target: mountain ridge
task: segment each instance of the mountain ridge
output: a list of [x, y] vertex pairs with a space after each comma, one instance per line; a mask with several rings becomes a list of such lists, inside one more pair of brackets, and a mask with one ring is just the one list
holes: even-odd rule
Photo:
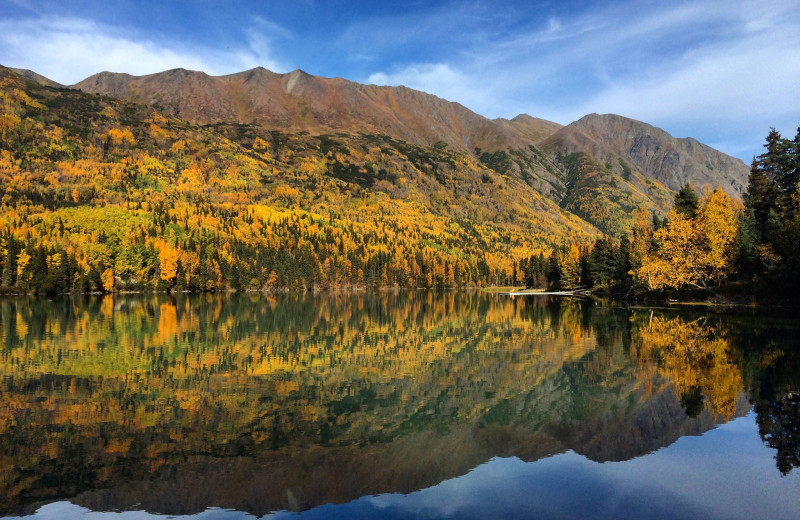
[[246, 71], [219, 76], [211, 76], [203, 72], [177, 69], [141, 76], [107, 72], [95, 74], [71, 86], [83, 91], [161, 107], [170, 113], [200, 124], [221, 122], [250, 123], [255, 121], [269, 128], [320, 133], [356, 130], [369, 133], [380, 133], [403, 139], [412, 143], [430, 146], [440, 141], [469, 153], [476, 147], [493, 151], [506, 144], [522, 149], [526, 144], [507, 127], [474, 113], [461, 104], [403, 86], [389, 87], [362, 84], [341, 78], [324, 78], [312, 75], [299, 69], [280, 75], [260, 66]]
[[630, 160], [635, 167], [673, 190], [678, 190], [683, 185], [688, 183], [700, 189], [707, 187], [713, 189], [718, 184], [731, 195], [741, 198], [744, 191], [749, 170], [741, 160], [726, 155], [692, 138], [675, 138], [665, 131], [647, 123], [613, 114], [590, 114], [558, 130], [538, 143], [543, 149], [564, 153], [584, 152], [599, 160], [619, 159]]
[[65, 86], [57, 82], [35, 72], [29, 69], [13, 68], [9, 69], [13, 71], [25, 78], [35, 82], [41, 85], [46, 86], [57, 88], [62, 88]]
[[631, 226], [633, 213], [641, 208], [661, 214], [669, 212], [674, 194], [687, 182], [699, 191], [719, 185], [729, 194], [741, 198], [749, 171], [744, 163], [689, 138], [674, 138], [664, 130], [643, 122], [611, 114], [590, 114], [565, 126], [525, 114], [509, 119], [488, 119], [455, 102], [402, 86], [391, 87], [361, 84], [342, 78], [321, 78], [299, 69], [286, 73], [276, 73], [262, 67], [220, 76], [179, 68], [143, 76], [101, 71], [69, 87], [153, 107], [198, 125], [232, 124], [245, 125], [255, 124], [266, 130], [317, 135], [384, 135], [420, 146], [446, 148], [469, 154], [499, 174], [514, 177], [606, 233], [619, 234]]
[[[341, 78], [322, 78], [298, 69], [281, 75], [258, 66], [249, 70], [222, 76], [211, 76], [203, 72], [178, 69], [142, 76], [103, 72], [71, 86], [84, 91], [157, 106], [198, 124], [221, 122], [259, 123], [268, 128], [316, 133], [338, 132], [386, 134], [419, 145], [430, 146], [440, 143], [471, 153], [477, 149], [489, 152], [517, 150], [528, 156], [532, 145], [552, 156], [583, 152], [601, 164], [611, 161], [613, 174], [620, 177], [628, 167], [676, 192], [687, 182], [699, 189], [721, 185], [726, 192], [740, 199], [749, 172], [745, 164], [691, 138], [675, 138], [665, 131], [650, 124], [614, 114], [590, 114], [565, 126], [524, 114], [511, 119], [488, 119], [455, 102], [402, 86], [391, 87], [362, 84]], [[553, 184], [560, 182], [548, 175], [546, 165], [540, 165], [530, 173]], [[650, 205], [663, 213], [667, 208], [660, 204]], [[627, 168], [618, 163], [620, 159], [628, 164]], [[517, 162], [519, 172], [525, 167]], [[641, 184], [637, 189], [651, 189]]]

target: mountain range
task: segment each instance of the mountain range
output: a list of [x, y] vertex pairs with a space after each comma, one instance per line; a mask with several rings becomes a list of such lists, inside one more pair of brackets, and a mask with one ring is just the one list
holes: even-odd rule
[[[247, 71], [223, 76], [211, 76], [202, 72], [179, 69], [143, 76], [104, 72], [89, 77], [71, 86], [82, 91], [154, 106], [197, 124], [228, 123], [257, 123], [265, 128], [291, 132], [330, 133], [366, 133], [386, 135], [418, 145], [429, 146], [442, 143], [461, 151], [511, 154], [508, 171], [538, 178], [531, 183], [544, 193], [556, 198], [570, 198], [568, 175], [535, 152], [544, 151], [550, 160], [558, 155], [584, 154], [594, 163], [583, 176], [610, 177], [605, 181], [633, 197], [638, 190], [644, 193], [651, 209], [662, 211], [669, 205], [662, 190], [676, 191], [688, 182], [698, 190], [720, 186], [731, 195], [742, 197], [749, 169], [742, 162], [689, 138], [677, 139], [662, 130], [642, 122], [615, 115], [590, 114], [566, 126], [522, 114], [510, 120], [485, 118], [456, 103], [409, 88], [365, 85], [339, 78], [329, 79], [310, 75], [300, 69], [281, 75], [259, 67]], [[55, 82], [29, 71], [21, 71], [28, 77], [51, 87]]]
[[[603, 233], [621, 237], [642, 210], [666, 215], [678, 189], [688, 182], [698, 191], [718, 186], [740, 198], [749, 170], [743, 163], [692, 139], [676, 139], [653, 126], [619, 116], [590, 114], [566, 126], [525, 115], [492, 121], [456, 103], [404, 87], [382, 87], [314, 76], [298, 71], [280, 75], [261, 68], [221, 77], [180, 69], [140, 77], [104, 72], [66, 88], [32, 71], [0, 68], [0, 152], [0, 233], [8, 233], [12, 251], [3, 262], [3, 287], [35, 291], [132, 289], [150, 287], [219, 290], [227, 288], [310, 287], [375, 284], [421, 287], [519, 283], [521, 260], [590, 242]], [[53, 256], [69, 258], [69, 268], [46, 262]]]

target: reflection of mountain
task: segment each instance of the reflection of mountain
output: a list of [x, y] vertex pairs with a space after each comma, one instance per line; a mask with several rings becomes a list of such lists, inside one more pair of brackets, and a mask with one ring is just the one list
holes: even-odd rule
[[516, 456], [525, 461], [533, 461], [572, 449], [596, 460], [623, 460], [644, 454], [672, 443], [681, 436], [700, 434], [715, 425], [707, 414], [696, 420], [686, 416], [669, 391], [659, 396], [654, 405], [645, 405], [632, 417], [622, 417], [620, 423], [613, 423], [613, 415], [598, 423], [587, 423], [563, 440], [557, 438], [562, 431], [546, 433], [520, 425], [493, 425], [453, 427], [446, 432], [421, 431], [387, 442], [358, 447], [326, 448], [315, 446], [275, 451], [261, 451], [254, 455], [224, 459], [201, 456], [173, 466], [154, 480], [140, 479], [108, 489], [83, 493], [72, 501], [93, 510], [104, 510], [137, 507], [166, 514], [187, 514], [199, 512], [211, 506], [243, 510], [259, 515], [278, 509], [304, 509], [326, 503], [344, 503], [359, 497], [390, 492], [408, 493], [466, 473], [494, 456]]
[[[639, 316], [587, 303], [544, 299], [511, 300], [464, 293], [411, 294], [348, 297], [140, 297], [94, 300], [0, 302], [0, 327], [4, 346], [0, 360], [0, 466], [10, 469], [0, 476], [1, 511], [40, 499], [77, 495], [77, 502], [106, 510], [140, 505], [155, 512], [184, 513], [215, 506], [262, 513], [278, 508], [300, 508], [382, 492], [416, 490], [464, 473], [495, 455], [532, 460], [571, 449], [596, 460], [622, 460], [657, 449], [684, 435], [703, 432], [715, 423], [709, 411], [689, 419], [674, 394], [669, 374], [647, 362], [658, 354], [643, 347], [641, 329], [652, 324]], [[735, 413], [745, 411], [740, 399]]]

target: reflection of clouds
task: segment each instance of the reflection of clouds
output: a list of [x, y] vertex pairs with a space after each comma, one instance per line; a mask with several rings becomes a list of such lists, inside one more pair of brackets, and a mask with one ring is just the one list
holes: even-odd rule
[[492, 510], [498, 507], [506, 509], [514, 504], [524, 504], [526, 498], [538, 495], [536, 490], [518, 485], [529, 470], [530, 465], [525, 463], [516, 457], [506, 458], [495, 457], [488, 462], [478, 466], [466, 475], [443, 482], [435, 486], [407, 495], [388, 494], [362, 499], [379, 509], [402, 509], [405, 513], [419, 518], [460, 517], [487, 509], [487, 504], [491, 505]]

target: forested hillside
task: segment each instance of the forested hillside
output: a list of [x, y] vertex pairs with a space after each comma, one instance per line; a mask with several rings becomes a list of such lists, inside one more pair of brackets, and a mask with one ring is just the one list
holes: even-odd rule
[[[200, 71], [177, 69], [141, 76], [109, 72], [97, 73], [71, 87], [90, 93], [151, 105], [196, 124], [233, 123], [257, 123], [266, 128], [296, 133], [306, 131], [313, 135], [338, 133], [355, 134], [380, 134], [425, 147], [442, 146], [474, 156], [487, 167], [500, 174], [512, 176], [608, 234], [619, 235], [632, 226], [635, 209], [643, 208], [663, 215], [669, 211], [672, 195], [688, 182], [699, 190], [720, 186], [731, 195], [740, 199], [747, 181], [747, 165], [691, 138], [677, 139], [661, 129], [636, 120], [612, 114], [590, 114], [566, 126], [522, 114], [510, 120], [485, 118], [461, 105], [414, 89], [360, 84], [340, 78], [324, 78], [297, 70], [284, 75], [259, 68], [223, 76], [212, 76]], [[23, 71], [31, 78], [48, 86], [48, 80], [30, 71]]]
[[533, 253], [547, 253], [567, 243], [583, 243], [598, 236], [595, 227], [564, 211], [517, 176], [489, 169], [477, 156], [452, 149], [443, 143], [428, 147], [378, 135], [314, 135], [266, 130], [256, 124], [194, 125], [150, 107], [35, 83], [0, 67], [0, 256], [3, 290], [14, 292], [51, 292], [168, 289], [213, 290], [283, 288], [332, 288], [362, 286], [438, 287], [513, 283], [523, 279], [515, 262]]

